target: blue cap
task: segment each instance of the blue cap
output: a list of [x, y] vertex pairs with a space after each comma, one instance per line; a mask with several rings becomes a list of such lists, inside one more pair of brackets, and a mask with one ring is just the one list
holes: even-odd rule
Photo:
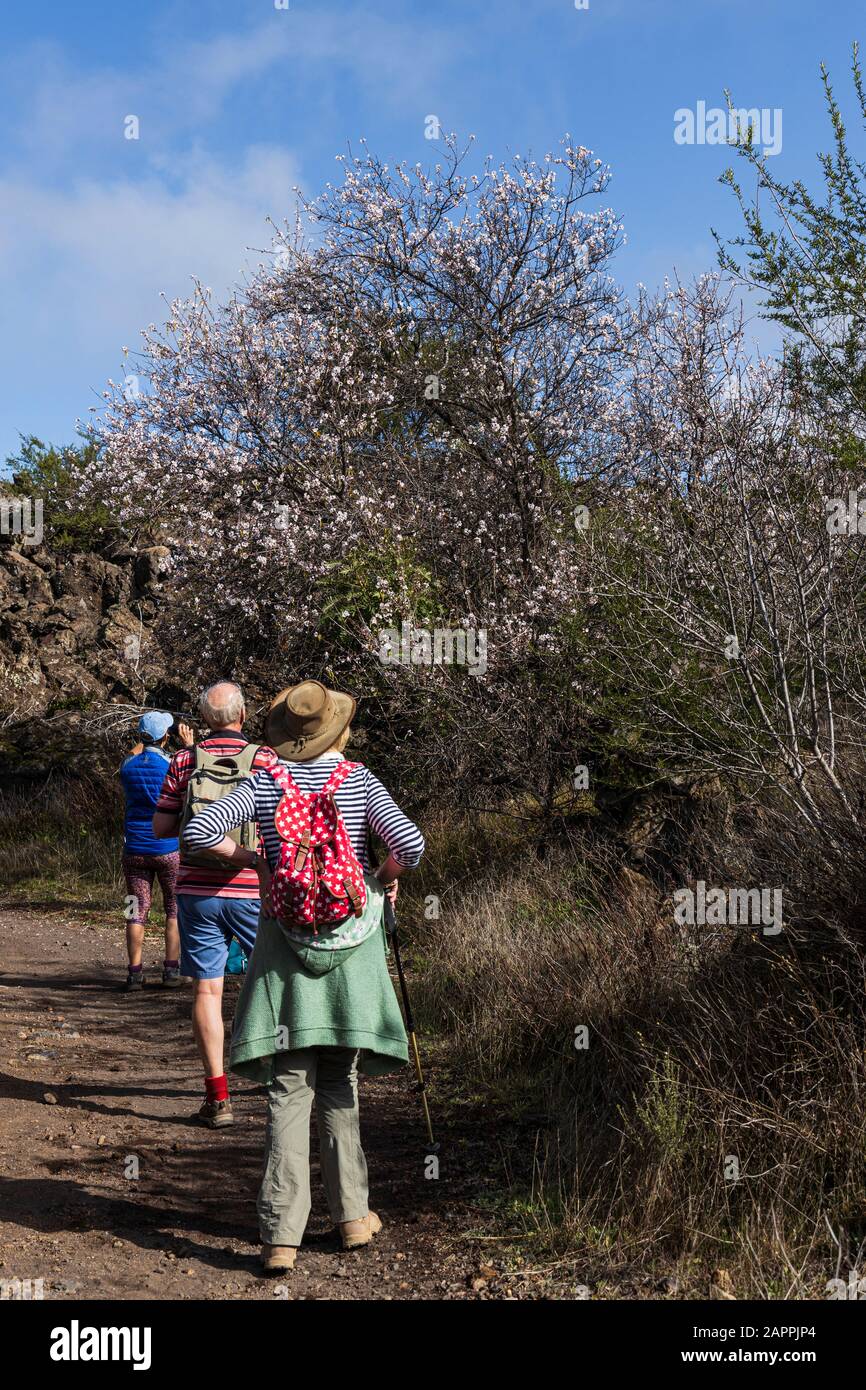
[[163, 711], [153, 710], [146, 713], [139, 719], [138, 730], [139, 734], [147, 735], [155, 742], [159, 742], [172, 726], [174, 720], [171, 714]]

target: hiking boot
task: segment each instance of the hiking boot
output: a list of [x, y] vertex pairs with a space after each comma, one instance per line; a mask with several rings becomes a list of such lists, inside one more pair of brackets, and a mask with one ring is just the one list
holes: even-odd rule
[[205, 1126], [215, 1129], [231, 1126], [234, 1122], [230, 1100], [211, 1102], [205, 1100], [198, 1112], [198, 1117]]
[[164, 966], [162, 973], [162, 986], [166, 988], [179, 988], [182, 983], [179, 966], [169, 967]]
[[365, 1218], [340, 1223], [339, 1229], [344, 1250], [351, 1250], [363, 1247], [370, 1243], [372, 1237], [382, 1229], [382, 1222], [376, 1213], [370, 1211]]
[[297, 1252], [297, 1247], [277, 1245], [262, 1244], [262, 1264], [263, 1272], [268, 1275], [277, 1275], [285, 1273], [293, 1269]]
[[130, 971], [128, 972], [124, 988], [125, 992], [137, 992], [143, 990], [144, 978], [144, 970]]

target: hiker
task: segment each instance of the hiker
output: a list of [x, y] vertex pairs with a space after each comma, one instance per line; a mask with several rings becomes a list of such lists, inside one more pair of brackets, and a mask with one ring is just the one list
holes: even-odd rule
[[[253, 950], [260, 909], [259, 875], [244, 863], [182, 852], [177, 884], [182, 974], [193, 978], [192, 1030], [204, 1067], [205, 1097], [197, 1116], [209, 1128], [222, 1128], [234, 1123], [224, 1061], [223, 982], [232, 937], [248, 957]], [[154, 835], [176, 835], [205, 806], [260, 770], [277, 763], [273, 749], [247, 741], [242, 729], [247, 715], [242, 689], [234, 682], [220, 681], [206, 689], [199, 700], [200, 716], [210, 731], [196, 746], [180, 749], [171, 760], [153, 818]], [[259, 838], [253, 819], [243, 827], [238, 841], [255, 849]]]
[[[312, 680], [284, 689], [270, 705], [264, 735], [281, 756], [277, 766], [258, 774], [188, 823], [182, 840], [192, 849], [206, 850], [259, 875], [263, 907], [257, 940], [237, 1006], [231, 1049], [231, 1070], [268, 1087], [269, 1108], [263, 1177], [257, 1203], [265, 1273], [276, 1274], [292, 1269], [310, 1212], [309, 1119], [315, 1099], [323, 1181], [330, 1213], [346, 1250], [365, 1246], [382, 1226], [379, 1216], [369, 1210], [367, 1167], [360, 1141], [357, 1074], [377, 1075], [400, 1068], [408, 1059], [406, 1034], [386, 962], [383, 916], [384, 897], [396, 898], [398, 875], [420, 862], [425, 840], [366, 766], [344, 758], [357, 702]], [[229, 832], [254, 816], [260, 825], [265, 857], [239, 847]], [[386, 844], [389, 853], [373, 874], [368, 845], [371, 830]]]
[[[152, 821], [169, 762], [165, 748], [174, 717], [165, 711], [147, 711], [138, 722], [139, 741], [121, 766], [119, 773], [125, 796], [124, 845], [122, 863], [127, 893], [126, 943], [128, 956], [128, 969], [125, 990], [133, 993], [144, 989], [142, 955], [145, 927], [151, 906], [154, 877], [159, 880], [165, 915], [165, 944], [162, 977], [163, 987], [180, 987], [179, 942], [176, 897], [176, 884], [179, 862], [177, 835], [155, 836]], [[181, 726], [181, 738], [193, 738], [186, 726]]]

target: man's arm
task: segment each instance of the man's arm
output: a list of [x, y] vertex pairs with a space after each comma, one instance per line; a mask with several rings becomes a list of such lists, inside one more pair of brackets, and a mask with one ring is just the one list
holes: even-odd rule
[[[157, 808], [152, 819], [152, 830], [155, 838], [175, 838], [180, 827], [183, 799], [183, 792], [179, 787], [178, 777], [177, 754], [171, 759], [168, 772], [163, 784]], [[192, 730], [182, 722], [179, 726], [179, 735], [185, 749], [190, 749], [194, 742]]]
[[152, 822], [152, 830], [155, 837], [160, 839], [167, 838], [174, 838], [177, 834], [180, 824], [180, 816], [163, 811], [155, 811]]

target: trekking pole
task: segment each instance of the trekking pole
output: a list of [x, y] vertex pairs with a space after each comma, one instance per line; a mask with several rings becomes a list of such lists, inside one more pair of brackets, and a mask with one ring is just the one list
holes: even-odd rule
[[386, 930], [392, 943], [403, 1002], [406, 1027], [412, 1052], [417, 1082], [415, 1088], [420, 1094], [431, 1151], [436, 1151], [439, 1146], [435, 1143], [422, 1068], [412, 1012], [400, 952], [396, 918], [393, 905], [386, 894], [384, 902], [384, 916]]

